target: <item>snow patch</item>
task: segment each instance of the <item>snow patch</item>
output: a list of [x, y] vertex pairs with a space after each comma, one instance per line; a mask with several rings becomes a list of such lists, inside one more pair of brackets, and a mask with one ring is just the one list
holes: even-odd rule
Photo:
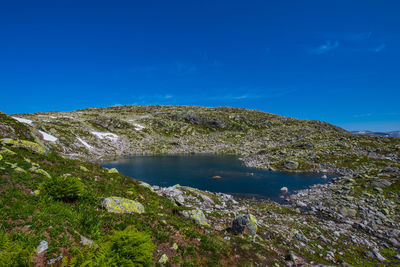
[[135, 123], [132, 124], [135, 126], [135, 130], [141, 130], [145, 128], [145, 126]]
[[118, 135], [112, 133], [106, 132], [98, 132], [92, 131], [94, 132], [90, 132], [98, 138], [101, 139], [107, 139], [112, 141], [116, 141], [118, 139]]
[[55, 142], [59, 139], [49, 134], [39, 130], [40, 134], [42, 134], [43, 138], [46, 141]]
[[30, 120], [22, 118], [16, 117], [11, 117], [18, 121], [24, 123], [31, 125], [32, 125], [32, 120]]
[[77, 140], [81, 142], [87, 149], [93, 149], [93, 147], [91, 146], [83, 140], [81, 138], [77, 137]]

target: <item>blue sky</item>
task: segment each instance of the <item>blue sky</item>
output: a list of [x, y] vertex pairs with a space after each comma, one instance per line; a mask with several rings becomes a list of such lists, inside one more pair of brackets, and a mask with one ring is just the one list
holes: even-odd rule
[[292, 117], [327, 121], [350, 130], [400, 130], [400, 1], [332, 1], [328, 0], [280, 1], [217, 1], [132, 1], [25, 1], [3, 0], [0, 4], [0, 110], [9, 114], [55, 110], [66, 111], [80, 108], [135, 104], [185, 104], [211, 106], [234, 106], [260, 110]]

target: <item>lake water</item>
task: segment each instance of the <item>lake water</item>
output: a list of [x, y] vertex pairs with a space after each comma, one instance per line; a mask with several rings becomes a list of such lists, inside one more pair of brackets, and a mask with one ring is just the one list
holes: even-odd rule
[[[120, 173], [148, 183], [152, 185], [157, 185], [165, 187], [177, 184], [183, 185], [214, 192], [220, 192], [252, 197], [268, 198], [282, 203], [280, 188], [286, 186], [291, 194], [294, 190], [304, 189], [311, 185], [319, 183], [325, 183], [331, 179], [322, 179], [320, 174], [304, 174], [266, 171], [247, 167], [239, 160], [237, 156], [224, 155], [153, 155], [151, 156], [134, 156], [127, 158], [123, 158], [116, 161], [102, 163], [101, 166], [108, 168], [116, 168]], [[213, 176], [220, 176], [222, 179], [213, 179]]]

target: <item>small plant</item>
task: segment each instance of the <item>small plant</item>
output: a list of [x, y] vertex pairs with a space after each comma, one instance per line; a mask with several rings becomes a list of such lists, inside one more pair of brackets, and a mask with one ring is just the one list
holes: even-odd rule
[[83, 184], [78, 177], [70, 176], [60, 176], [56, 177], [46, 180], [42, 185], [41, 190], [47, 195], [57, 200], [68, 201], [73, 201], [80, 197], [84, 193], [84, 188]]
[[150, 236], [143, 232], [136, 232], [136, 230], [130, 227], [122, 231], [116, 231], [110, 236], [105, 237], [99, 244], [98, 248], [93, 247], [83, 251], [79, 249], [74, 249], [72, 253], [73, 255], [70, 262], [70, 266], [108, 266], [151, 266], [153, 262], [153, 253], [155, 246]]
[[32, 266], [32, 261], [31, 256], [34, 252], [34, 250], [22, 246], [18, 240], [11, 240], [8, 234], [2, 233], [0, 231], [0, 267], [7, 266]]

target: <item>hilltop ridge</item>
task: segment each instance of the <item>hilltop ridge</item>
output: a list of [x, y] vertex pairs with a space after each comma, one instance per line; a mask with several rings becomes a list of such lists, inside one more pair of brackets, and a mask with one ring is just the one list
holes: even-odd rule
[[398, 152], [400, 145], [400, 141], [396, 139], [373, 136], [354, 135], [341, 128], [325, 122], [291, 118], [255, 110], [229, 107], [216, 107], [157, 105], [148, 106], [122, 106], [103, 108], [90, 108], [67, 112], [53, 112], [26, 114], [18, 114], [12, 115], [33, 129], [49, 148], [65, 156], [72, 158], [89, 158], [93, 160], [139, 154], [212, 153], [233, 154], [240, 155], [247, 166], [273, 170], [327, 172], [343, 173], [356, 172], [363, 168], [374, 168], [399, 162]]

